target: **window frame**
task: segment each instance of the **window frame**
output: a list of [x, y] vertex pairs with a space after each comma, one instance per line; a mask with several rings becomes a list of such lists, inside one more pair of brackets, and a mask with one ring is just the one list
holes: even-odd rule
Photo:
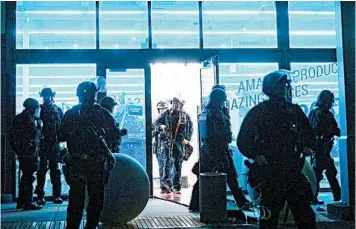
[[[336, 62], [336, 48], [314, 48], [310, 49], [296, 48], [290, 48], [289, 43], [289, 25], [288, 2], [275, 2], [277, 34], [277, 48], [244, 48], [222, 49], [204, 49], [202, 22], [204, 19], [202, 13], [202, 2], [198, 1], [199, 7], [199, 48], [193, 49], [163, 49], [161, 50], [152, 48], [152, 33], [151, 2], [148, 2], [148, 27], [149, 49], [100, 49], [99, 24], [99, 2], [96, 0], [96, 49], [83, 49], [79, 50], [71, 49], [51, 49], [47, 50], [33, 49], [16, 49], [16, 2], [4, 2], [6, 9], [5, 46], [3, 54], [11, 58], [3, 58], [6, 69], [6, 75], [10, 76], [6, 81], [4, 86], [6, 89], [2, 95], [4, 95], [2, 101], [6, 101], [6, 116], [4, 134], [7, 131], [15, 114], [15, 107], [16, 103], [15, 96], [16, 90], [15, 86], [16, 78], [16, 64], [23, 64], [70, 63], [76, 64], [83, 63], [96, 63], [97, 67], [97, 75], [104, 75], [106, 68], [145, 68], [145, 96], [146, 124], [147, 128], [146, 133], [146, 155], [151, 155], [152, 143], [150, 139], [149, 123], [151, 123], [152, 113], [150, 88], [151, 86], [149, 64], [157, 62], [168, 62], [174, 60], [174, 62], [200, 62], [211, 56], [218, 55], [220, 62], [227, 63], [265, 63], [278, 62], [280, 68], [290, 70], [290, 62]], [[15, 194], [15, 167], [14, 161], [6, 159], [7, 168], [6, 183], [5, 189], [10, 193]], [[13, 158], [14, 154], [6, 144], [4, 152], [8, 158]], [[152, 156], [147, 158], [147, 171], [149, 171], [152, 160]]]

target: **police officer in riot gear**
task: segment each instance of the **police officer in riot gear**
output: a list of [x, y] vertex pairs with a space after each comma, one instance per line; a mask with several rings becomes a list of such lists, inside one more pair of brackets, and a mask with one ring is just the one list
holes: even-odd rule
[[45, 194], [44, 189], [46, 179], [46, 175], [49, 167], [50, 172], [50, 176], [52, 184], [53, 194], [53, 203], [60, 204], [64, 201], [60, 198], [61, 192], [61, 171], [59, 167], [60, 153], [60, 149], [58, 139], [58, 132], [61, 122], [63, 115], [62, 109], [55, 104], [53, 99], [56, 93], [50, 88], [43, 88], [41, 92], [40, 91], [40, 96], [43, 97], [43, 105], [41, 105], [41, 109], [40, 118], [43, 123], [43, 130], [42, 137], [40, 143], [40, 152], [39, 150], [40, 162], [39, 169], [37, 172], [37, 185], [35, 191], [38, 197], [37, 203], [41, 205], [46, 204], [44, 197]]
[[90, 229], [98, 226], [100, 212], [103, 208], [104, 192], [104, 186], [107, 181], [107, 174], [113, 167], [115, 163], [115, 159], [110, 151], [116, 152], [117, 150], [112, 148], [116, 145], [117, 140], [120, 136], [120, 131], [116, 126], [114, 118], [106, 109], [95, 103], [95, 99], [97, 92], [97, 86], [92, 82], [87, 81], [79, 84], [77, 88], [77, 95], [80, 103], [66, 112], [62, 121], [59, 133], [59, 140], [67, 142], [69, 152], [65, 159], [64, 175], [70, 187], [69, 194], [69, 202], [67, 210], [67, 229], [78, 229], [81, 222], [84, 207], [85, 189], [87, 186], [89, 198], [89, 202], [87, 212], [87, 221], [86, 228]]
[[24, 101], [23, 105], [25, 109], [19, 114], [14, 117], [9, 135], [9, 142], [11, 147], [15, 152], [19, 161], [19, 168], [22, 173], [19, 186], [19, 195], [16, 208], [26, 210], [37, 210], [42, 208], [39, 205], [32, 203], [33, 193], [33, 183], [35, 179], [34, 173], [38, 170], [38, 151], [40, 140], [42, 124], [41, 120], [39, 120], [40, 109], [40, 105], [38, 101], [32, 98], [29, 98]]
[[323, 171], [325, 170], [326, 176], [330, 184], [334, 199], [334, 201], [340, 201], [341, 197], [341, 190], [340, 186], [336, 177], [337, 173], [334, 162], [330, 154], [332, 149], [334, 140], [334, 136], [340, 137], [340, 130], [336, 121], [333, 115], [330, 111], [334, 102], [334, 96], [332, 92], [328, 90], [323, 90], [319, 95], [316, 104], [316, 108], [312, 110], [309, 114], [309, 121], [314, 131], [315, 139], [315, 144], [314, 153], [312, 156], [312, 165], [316, 175], [318, 184], [316, 193], [315, 198], [313, 201], [314, 204], [323, 204], [323, 201], [319, 201], [317, 198], [318, 194], [320, 181], [323, 179]]
[[[161, 155], [164, 162], [163, 179], [163, 188], [176, 194], [180, 194], [181, 185], [180, 181], [184, 152], [184, 146], [189, 144], [193, 133], [193, 124], [189, 115], [185, 111], [181, 109], [183, 104], [181, 100], [175, 97], [171, 101], [172, 108], [166, 111], [157, 119], [155, 124], [159, 126], [163, 133], [161, 140]], [[171, 190], [171, 185], [173, 186], [173, 190]]]
[[[168, 193], [169, 193], [169, 189], [168, 191], [163, 185], [164, 183], [163, 181], [164, 161], [162, 158], [161, 151], [161, 137], [165, 138], [164, 137], [164, 132], [160, 129], [158, 125], [153, 124], [153, 129], [152, 136], [154, 139], [153, 150], [153, 154], [156, 154], [157, 162], [158, 160], [159, 172], [160, 186], [161, 190], [161, 194]], [[164, 101], [159, 101], [161, 102], [158, 102], [156, 107], [159, 115], [160, 115], [165, 112], [168, 108], [168, 104]]]
[[[230, 119], [230, 114], [229, 109], [226, 102], [225, 101], [224, 107], [223, 105], [222, 111], [225, 115], [226, 116]], [[217, 84], [218, 85], [214, 85], [212, 88], [213, 91], [215, 88], [219, 88], [226, 92], [226, 88], [225, 85]]]
[[[113, 114], [116, 106], [118, 105], [117, 101], [112, 97], [108, 96], [101, 98], [100, 104], [103, 108], [107, 109], [111, 114]], [[118, 146], [116, 147], [115, 148], [119, 150], [122, 141], [122, 137], [127, 135], [128, 132], [126, 128], [122, 128], [120, 131], [120, 137], [117, 143]], [[119, 129], [119, 123], [116, 123], [116, 125]], [[116, 152], [114, 153], [119, 153], [120, 151]]]
[[[250, 207], [250, 203], [244, 196], [241, 188], [239, 187], [237, 171], [234, 165], [232, 157], [232, 152], [229, 148], [229, 144], [231, 143], [232, 139], [231, 124], [229, 119], [223, 112], [223, 108], [227, 99], [227, 95], [223, 89], [216, 87], [211, 92], [209, 96], [209, 102], [199, 117], [199, 127], [200, 139], [202, 144], [200, 150], [200, 173], [209, 172], [223, 172], [227, 174], [227, 183], [229, 186], [236, 202], [239, 207], [245, 209]], [[194, 211], [199, 211], [199, 177], [193, 188], [189, 210]]]
[[286, 72], [280, 71], [276, 71], [266, 75], [263, 80], [262, 87], [264, 92], [269, 98], [269, 100], [262, 102], [251, 109], [247, 114], [242, 123], [237, 139], [237, 145], [241, 153], [246, 157], [254, 161], [250, 166], [250, 170], [248, 174], [248, 179], [251, 186], [259, 190], [261, 197], [260, 205], [270, 213], [260, 220], [260, 228], [277, 228], [279, 216], [286, 200], [290, 208], [298, 228], [312, 229], [316, 229], [316, 221], [315, 214], [310, 205], [313, 195], [310, 185], [306, 178], [302, 173], [302, 169], [300, 161], [303, 152], [310, 152], [314, 145], [313, 140], [313, 133], [307, 118], [299, 106], [288, 102], [287, 95], [287, 90], [289, 82]]
[[109, 113], [113, 113], [116, 105], [118, 105], [118, 104], [115, 100], [115, 99], [109, 96], [108, 96], [101, 98], [100, 105], [104, 108], [105, 108], [109, 111], [111, 112]]

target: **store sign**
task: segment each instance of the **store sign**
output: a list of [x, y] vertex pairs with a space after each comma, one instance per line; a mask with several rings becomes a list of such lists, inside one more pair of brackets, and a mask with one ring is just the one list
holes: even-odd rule
[[134, 116], [143, 116], [143, 106], [132, 105], [128, 105], [128, 114]]

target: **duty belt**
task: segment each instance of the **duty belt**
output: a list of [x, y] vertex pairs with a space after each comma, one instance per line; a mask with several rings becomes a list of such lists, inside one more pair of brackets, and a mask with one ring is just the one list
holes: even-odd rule
[[91, 155], [82, 153], [80, 154], [72, 154], [73, 157], [81, 160], [88, 161], [94, 161], [98, 163], [100, 163], [104, 162], [105, 158], [103, 155], [102, 157], [98, 155], [96, 156]]
[[94, 157], [87, 154], [73, 154], [72, 156], [79, 159], [84, 160], [88, 160]]

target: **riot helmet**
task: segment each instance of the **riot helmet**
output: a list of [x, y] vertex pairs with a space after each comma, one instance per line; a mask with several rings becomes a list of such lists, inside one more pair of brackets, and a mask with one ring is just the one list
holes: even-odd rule
[[184, 102], [184, 101], [176, 97], [173, 97], [172, 101], [171, 99], [170, 102], [171, 104], [173, 109], [176, 110], [178, 110], [183, 106]]
[[156, 107], [159, 114], [160, 114], [165, 110], [168, 108], [168, 104], [164, 101], [159, 101], [161, 102], [158, 102]]
[[223, 89], [219, 88], [216, 88], [212, 90], [209, 96], [209, 99], [213, 102], [223, 102], [227, 100], [227, 96], [225, 91]]
[[48, 87], [44, 87], [46, 88], [43, 88], [39, 94], [40, 94], [40, 97], [43, 97], [43, 101], [46, 105], [46, 103], [50, 103], [52, 102], [54, 97], [56, 93], [50, 88]]
[[81, 83], [80, 83], [77, 88], [77, 92], [76, 95], [78, 96], [80, 104], [81, 103], [86, 102], [90, 103], [94, 103], [95, 102], [95, 98], [98, 91], [97, 87], [94, 82], [89, 81], [85, 81]]
[[108, 96], [104, 97], [103, 97], [100, 102], [100, 105], [104, 108], [108, 110], [112, 113], [114, 112], [114, 109], [117, 104], [118, 104], [116, 100], [112, 97]]
[[335, 99], [334, 94], [330, 91], [328, 90], [324, 90], [320, 92], [317, 99], [316, 106], [324, 106], [328, 109], [331, 109], [332, 106], [335, 101]]
[[262, 86], [262, 90], [267, 96], [272, 97], [287, 98], [287, 93], [288, 87], [287, 85], [291, 82], [288, 80], [288, 76], [286, 72], [284, 71], [278, 70], [280, 71], [275, 71], [268, 74], [263, 78]]
[[209, 106], [218, 106], [219, 109], [222, 109], [225, 104], [227, 99], [227, 95], [225, 91], [223, 89], [219, 88], [214, 88], [209, 95], [209, 102], [211, 105]]
[[37, 117], [39, 117], [40, 109], [40, 105], [38, 101], [36, 99], [32, 98], [28, 98], [24, 101], [23, 106], [24, 107], [26, 111], [27, 110], [33, 115]]
[[[226, 86], [221, 84], [216, 84], [218, 85], [214, 85], [212, 88], [212, 90], [217, 89], [221, 89], [226, 92]], [[229, 105], [227, 100], [226, 100], [224, 105], [227, 110], [229, 106]]]
[[226, 91], [226, 86], [225, 85], [217, 84], [218, 85], [214, 85], [212, 88], [212, 90], [217, 89], [221, 89], [225, 91]]

